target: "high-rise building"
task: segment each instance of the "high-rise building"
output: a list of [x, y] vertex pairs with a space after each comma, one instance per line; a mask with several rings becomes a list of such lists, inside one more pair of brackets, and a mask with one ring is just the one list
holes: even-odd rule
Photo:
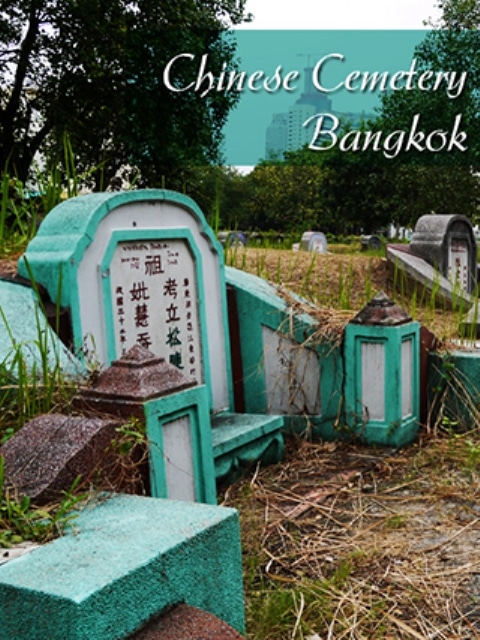
[[[343, 122], [349, 121], [352, 127], [357, 126], [367, 115], [354, 113], [341, 113], [332, 110], [332, 100], [322, 93], [316, 90], [312, 82], [313, 68], [305, 68], [304, 90], [302, 94], [290, 108], [284, 113], [277, 113], [272, 116], [272, 121], [266, 130], [265, 154], [267, 159], [281, 159], [284, 152], [297, 150], [311, 142], [315, 127], [314, 117], [308, 126], [304, 126], [305, 122], [316, 114], [333, 114]], [[328, 118], [324, 126], [329, 126]]]

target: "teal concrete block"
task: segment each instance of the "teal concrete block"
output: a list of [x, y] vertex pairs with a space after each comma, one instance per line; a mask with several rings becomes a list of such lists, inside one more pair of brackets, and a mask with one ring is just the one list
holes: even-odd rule
[[[314, 306], [311, 315], [289, 306], [273, 285], [258, 277], [227, 266], [225, 270], [227, 283], [234, 288], [237, 303], [245, 405], [245, 411], [252, 414], [269, 413], [282, 413], [285, 427], [299, 433], [307, 433], [330, 438], [335, 437], [334, 427], [342, 407], [343, 381], [343, 355], [340, 348], [325, 341], [319, 341], [316, 334], [320, 328], [314, 316]], [[297, 350], [304, 349], [314, 353], [318, 360], [317, 376], [318, 384], [315, 394], [318, 399], [312, 397], [311, 369], [307, 371], [306, 379], [299, 379], [286, 393], [301, 399], [305, 381], [310, 387], [310, 395], [305, 407], [298, 406], [281, 412], [268, 411], [271, 400], [269, 396], [266, 361], [268, 349], [265, 343], [266, 336], [271, 336], [272, 332], [284, 336]], [[302, 309], [309, 309], [309, 303], [292, 294], [292, 299], [302, 300]], [[285, 355], [279, 347], [277, 361], [281, 360]], [[286, 364], [286, 368], [296, 365], [294, 361]], [[312, 405], [317, 406], [316, 412], [311, 410]]]
[[284, 451], [284, 442], [282, 432], [284, 421], [282, 417], [262, 415], [224, 413], [214, 417], [212, 421], [212, 432], [213, 452], [215, 463], [215, 473], [217, 479], [233, 478], [240, 473], [245, 466], [259, 462], [266, 464], [272, 464], [280, 461]]
[[[192, 388], [149, 401], [144, 406], [146, 428], [150, 451], [150, 477], [152, 493], [154, 497], [184, 499], [212, 504], [217, 503], [210, 417], [208, 406], [208, 392], [202, 384]], [[176, 445], [169, 450], [165, 442], [165, 428], [170, 425], [178, 433]]]
[[233, 509], [135, 496], [116, 495], [80, 513], [71, 532], [59, 539], [0, 566], [0, 627], [2, 640], [112, 640], [125, 638], [166, 607], [181, 602], [209, 611], [244, 634], [244, 614], [238, 513]]
[[344, 338], [345, 368], [345, 414], [347, 424], [353, 433], [368, 443], [400, 447], [412, 442], [418, 433], [420, 416], [420, 392], [419, 323], [409, 322], [397, 326], [365, 325], [351, 323], [346, 326]]
[[473, 351], [464, 350], [445, 353], [430, 352], [429, 357], [428, 393], [430, 406], [430, 418], [432, 422], [436, 422], [440, 409], [446, 426], [459, 431], [469, 430], [478, 426], [478, 420], [480, 401], [480, 354], [477, 350]]
[[[10, 367], [15, 358], [16, 348], [20, 349], [24, 362], [30, 372], [36, 371], [41, 373], [45, 361], [44, 354], [48, 355], [46, 361], [50, 371], [60, 366], [63, 373], [73, 377], [83, 377], [86, 371], [84, 364], [72, 355], [51, 328], [41, 309], [35, 293], [32, 289], [12, 282], [0, 280], [0, 362]], [[11, 375], [15, 375], [14, 369]], [[41, 350], [39, 345], [43, 345]]]

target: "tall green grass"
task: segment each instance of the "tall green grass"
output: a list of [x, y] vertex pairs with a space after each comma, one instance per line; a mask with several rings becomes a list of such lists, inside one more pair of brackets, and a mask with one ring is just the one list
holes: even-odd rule
[[60, 161], [52, 162], [47, 169], [41, 170], [38, 166], [34, 166], [30, 184], [25, 184], [14, 174], [10, 172], [7, 164], [0, 173], [0, 256], [6, 256], [21, 252], [36, 233], [40, 222], [52, 209], [65, 199], [79, 195], [83, 187], [94, 172], [102, 169], [101, 164], [82, 174], [77, 173], [74, 151], [69, 140], [66, 136], [63, 142], [63, 156]]
[[[71, 398], [73, 391], [72, 383], [67, 380], [62, 369], [58, 345], [55, 341], [41, 296], [27, 260], [25, 262], [36, 299], [35, 316], [35, 339], [29, 342], [19, 342], [9, 324], [4, 309], [0, 306], [0, 322], [3, 324], [10, 343], [9, 353], [0, 364], [0, 442], [3, 442], [16, 432], [24, 423], [37, 415], [50, 412], [57, 405], [67, 404]], [[56, 305], [55, 326], [58, 335], [60, 313], [60, 306], [58, 301]], [[60, 298], [62, 280], [60, 275], [57, 296], [57, 302]]]

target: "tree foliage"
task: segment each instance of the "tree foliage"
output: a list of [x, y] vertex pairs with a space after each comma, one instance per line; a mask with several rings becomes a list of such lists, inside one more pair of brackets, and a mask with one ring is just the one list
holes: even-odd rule
[[[463, 90], [459, 95], [449, 96], [445, 88], [434, 91], [422, 91], [418, 89], [395, 91], [383, 98], [378, 125], [387, 132], [397, 129], [408, 129], [415, 114], [420, 114], [422, 132], [428, 133], [437, 130], [451, 132], [455, 118], [461, 118], [461, 130], [466, 133], [466, 151], [445, 148], [437, 153], [414, 150], [402, 155], [401, 161], [392, 163], [392, 173], [395, 177], [393, 206], [396, 218], [404, 224], [414, 224], [420, 215], [427, 213], [461, 213], [476, 219], [480, 197], [478, 173], [480, 166], [480, 33], [475, 29], [459, 28], [477, 23], [478, 2], [449, 0], [441, 3], [444, 11], [442, 28], [430, 31], [415, 51], [419, 71], [455, 72], [458, 79], [462, 73], [466, 74]], [[468, 8], [474, 12], [465, 13]]]
[[451, 29], [455, 30], [462, 29], [477, 29], [480, 24], [480, 3], [476, 0], [440, 0], [437, 4], [438, 8], [442, 11], [442, 15], [440, 21], [434, 26], [445, 29]]
[[[208, 54], [209, 69], [217, 75], [223, 63], [235, 69], [235, 44], [230, 36], [229, 26], [244, 19], [244, 0], [136, 0], [106, 0], [102, 3], [92, 0], [0, 0], [0, 168], [9, 165], [24, 181], [37, 151], [44, 150], [52, 157], [61, 152], [62, 141], [67, 133], [77, 156], [77, 162], [82, 172], [101, 164], [104, 180], [110, 180], [122, 166], [138, 170], [144, 184], [158, 184], [165, 175], [179, 187], [187, 167], [219, 160], [222, 127], [236, 97], [213, 92], [201, 99], [193, 92], [172, 92], [162, 84], [163, 69], [170, 58], [181, 52], [191, 52], [197, 59], [204, 53]], [[185, 64], [176, 68], [182, 81], [189, 82], [196, 78], [197, 66]]]

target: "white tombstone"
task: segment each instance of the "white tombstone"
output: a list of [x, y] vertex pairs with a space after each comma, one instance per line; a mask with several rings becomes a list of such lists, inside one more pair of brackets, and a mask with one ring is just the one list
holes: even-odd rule
[[119, 357], [138, 343], [181, 369], [183, 373], [209, 389], [211, 410], [217, 412], [231, 408], [230, 360], [223, 262], [223, 250], [196, 204], [188, 197], [173, 192], [156, 190], [140, 190], [127, 192], [92, 194], [67, 200], [48, 214], [19, 264], [19, 272], [27, 278], [32, 272], [35, 281], [46, 288], [51, 299], [70, 309], [74, 349], [106, 366]]

